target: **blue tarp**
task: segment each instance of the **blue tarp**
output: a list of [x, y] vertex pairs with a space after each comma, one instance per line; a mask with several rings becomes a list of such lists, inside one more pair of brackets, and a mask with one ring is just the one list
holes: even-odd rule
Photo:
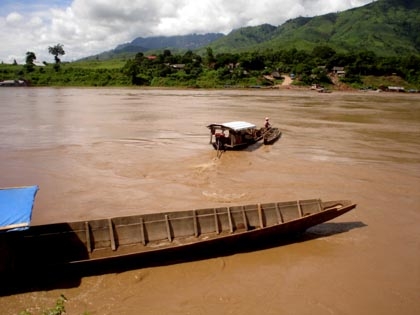
[[0, 231], [24, 230], [28, 228], [31, 220], [33, 206], [36, 194], [38, 190], [38, 186], [24, 186], [26, 187], [6, 188], [0, 188]]

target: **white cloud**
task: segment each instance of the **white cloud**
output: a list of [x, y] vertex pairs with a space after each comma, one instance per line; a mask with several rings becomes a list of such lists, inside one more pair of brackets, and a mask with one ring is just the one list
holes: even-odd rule
[[194, 33], [221, 32], [226, 34], [232, 30], [244, 26], [253, 26], [265, 23], [280, 25], [289, 19], [301, 16], [312, 16], [341, 11], [369, 3], [373, 0], [238, 0], [234, 1], [216, 0], [91, 0], [63, 0], [59, 1], [33, 0], [30, 5], [25, 1], [11, 1], [5, 0], [5, 4], [0, 4], [0, 41], [2, 45], [0, 52], [0, 61], [11, 62], [15, 59], [22, 63], [28, 50], [35, 52], [38, 61], [53, 61], [53, 57], [48, 54], [48, 47], [59, 43], [63, 44], [66, 53], [61, 60], [74, 60], [115, 48], [119, 44], [131, 41], [139, 36], [144, 37], [162, 35], [182, 35]]
[[8, 26], [12, 26], [12, 27], [16, 25], [20, 24], [23, 19], [23, 16], [20, 14], [16, 12], [12, 12], [5, 19]]

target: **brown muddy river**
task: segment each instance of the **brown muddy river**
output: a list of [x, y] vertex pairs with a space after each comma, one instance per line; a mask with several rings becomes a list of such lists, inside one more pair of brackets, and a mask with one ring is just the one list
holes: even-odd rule
[[[33, 216], [33, 224], [100, 218], [158, 211], [181, 210], [229, 205], [314, 198], [329, 199], [350, 199], [358, 204], [357, 209], [330, 222], [310, 229], [302, 241], [272, 248], [174, 264], [150, 266], [81, 277], [71, 285], [26, 290], [0, 295], [0, 314], [16, 314], [27, 309], [35, 315], [54, 305], [61, 293], [69, 299], [65, 305], [68, 314], [216, 314], [385, 314], [420, 314], [420, 111], [420, 94], [344, 92], [324, 94], [304, 90], [192, 90], [136, 89], [2, 88], [0, 94], [0, 187], [39, 185]], [[236, 120], [248, 121], [261, 126], [268, 115], [272, 124], [282, 130], [282, 138], [271, 146], [257, 144], [243, 151], [227, 152], [216, 158], [216, 152], [209, 144], [208, 123]]]

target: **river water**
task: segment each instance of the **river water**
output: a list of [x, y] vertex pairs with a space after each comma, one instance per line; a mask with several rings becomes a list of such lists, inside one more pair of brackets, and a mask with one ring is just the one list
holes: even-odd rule
[[[215, 90], [35, 88], [1, 88], [0, 96], [0, 187], [39, 185], [33, 216], [33, 224], [90, 219], [160, 211], [182, 210], [241, 204], [316, 198], [327, 200], [350, 199], [358, 204], [357, 209], [330, 222], [310, 229], [305, 240], [281, 246], [201, 260], [139, 268], [82, 277], [76, 285], [23, 291], [0, 295], [0, 314], [17, 314], [25, 308], [36, 314], [54, 305], [61, 293], [67, 297], [66, 310], [70, 314], [255, 314], [420, 314], [420, 122], [420, 94], [357, 92], [336, 92], [325, 94], [304, 90], [283, 89]], [[266, 116], [283, 131], [281, 139], [271, 146], [257, 144], [243, 151], [225, 152], [219, 159], [209, 143], [208, 123], [236, 120], [250, 121], [261, 127]]]

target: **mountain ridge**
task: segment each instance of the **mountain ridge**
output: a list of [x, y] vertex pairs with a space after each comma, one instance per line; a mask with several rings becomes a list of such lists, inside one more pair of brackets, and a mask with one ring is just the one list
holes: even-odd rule
[[317, 46], [328, 46], [341, 53], [364, 50], [369, 50], [380, 56], [397, 56], [403, 54], [420, 54], [420, 0], [379, 0], [363, 6], [336, 13], [332, 13], [311, 17], [299, 17], [289, 20], [278, 26], [264, 24], [235, 29], [226, 35], [219, 33], [195, 34], [172, 36], [138, 37], [129, 43], [118, 45], [115, 49], [99, 54], [96, 58], [105, 59], [124, 54], [129, 54], [153, 52], [166, 49], [177, 51], [185, 51], [190, 50], [204, 54], [207, 48], [211, 48], [214, 53], [235, 53], [249, 51], [272, 49], [294, 49], [311, 51]]
[[[420, 28], [420, 0], [380, 0], [358, 8], [351, 9], [337, 13], [330, 13], [313, 17], [300, 17], [288, 20], [273, 31], [272, 38], [259, 44], [242, 48], [250, 50], [272, 49], [278, 47], [285, 49], [311, 50], [315, 47], [321, 45], [327, 45], [339, 52], [347, 52], [361, 50], [370, 50], [379, 55], [419, 54], [420, 50], [420, 36], [417, 32]], [[241, 28], [231, 32], [225, 37], [215, 41], [209, 46], [215, 51], [226, 52], [233, 47], [239, 41], [237, 32], [241, 32]]]

